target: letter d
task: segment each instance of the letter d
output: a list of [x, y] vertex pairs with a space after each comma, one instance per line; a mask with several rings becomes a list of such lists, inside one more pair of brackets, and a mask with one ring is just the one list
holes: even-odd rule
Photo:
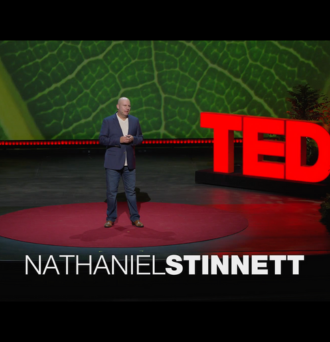
[[[292, 120], [286, 120], [286, 166], [285, 179], [308, 182], [319, 182], [325, 179], [329, 175], [330, 169], [330, 137], [327, 131], [323, 127], [316, 123], [306, 121]], [[310, 137], [317, 143], [319, 152], [318, 159], [314, 165], [310, 166], [306, 165], [305, 151], [306, 137]]]

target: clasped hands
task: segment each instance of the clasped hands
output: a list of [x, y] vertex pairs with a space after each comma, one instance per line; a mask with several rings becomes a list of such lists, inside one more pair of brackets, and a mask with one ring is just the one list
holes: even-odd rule
[[134, 139], [132, 135], [128, 135], [120, 137], [120, 143], [131, 143]]

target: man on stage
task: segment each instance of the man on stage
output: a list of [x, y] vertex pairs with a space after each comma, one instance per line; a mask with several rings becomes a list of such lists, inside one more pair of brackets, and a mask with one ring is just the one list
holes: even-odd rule
[[138, 227], [145, 227], [140, 221], [140, 216], [138, 212], [136, 199], [135, 186], [136, 173], [135, 166], [135, 146], [143, 142], [143, 137], [138, 118], [129, 115], [131, 107], [130, 101], [127, 97], [123, 97], [118, 100], [117, 107], [118, 111], [115, 114], [104, 119], [102, 125], [99, 138], [99, 142], [107, 147], [105, 154], [104, 166], [106, 171], [107, 199], [107, 215], [104, 227], [108, 228], [112, 227], [117, 217], [117, 194], [120, 178], [122, 178], [129, 209], [130, 217], [132, 224]]

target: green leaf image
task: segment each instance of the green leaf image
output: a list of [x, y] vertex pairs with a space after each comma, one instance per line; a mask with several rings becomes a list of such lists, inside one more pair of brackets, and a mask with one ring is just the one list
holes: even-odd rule
[[288, 91], [300, 83], [307, 82], [314, 88], [330, 94], [330, 41], [0, 41], [0, 140], [13, 139], [94, 139], [98, 138], [103, 118], [115, 113], [118, 98], [125, 96], [131, 100], [131, 114], [139, 118], [145, 138], [210, 138], [214, 131], [200, 127], [200, 113], [204, 111], [275, 117], [286, 117]]
[[7, 136], [5, 134], [2, 127], [0, 125], [0, 140], [7, 140]]

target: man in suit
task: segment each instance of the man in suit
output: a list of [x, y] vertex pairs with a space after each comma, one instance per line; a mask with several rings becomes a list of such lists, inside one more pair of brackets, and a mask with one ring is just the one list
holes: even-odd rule
[[107, 197], [107, 215], [104, 227], [108, 228], [112, 227], [117, 217], [117, 193], [120, 179], [122, 177], [130, 214], [130, 218], [133, 225], [140, 227], [144, 226], [141, 222], [137, 207], [135, 188], [135, 146], [143, 142], [143, 137], [138, 118], [129, 115], [131, 107], [129, 98], [122, 97], [118, 100], [117, 107], [118, 111], [115, 114], [104, 119], [102, 125], [99, 138], [99, 142], [107, 147], [105, 154], [104, 166], [106, 171]]

